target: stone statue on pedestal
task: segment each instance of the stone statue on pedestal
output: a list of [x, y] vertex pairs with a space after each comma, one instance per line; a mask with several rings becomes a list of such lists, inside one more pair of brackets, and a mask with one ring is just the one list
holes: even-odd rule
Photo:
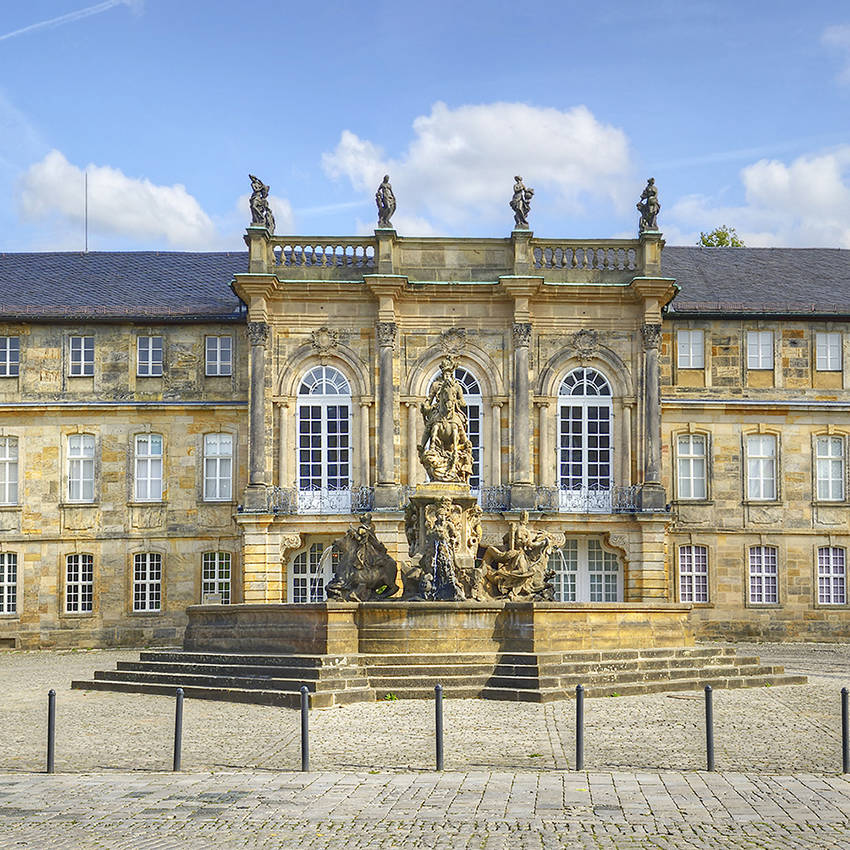
[[509, 530], [503, 537], [504, 550], [493, 546], [487, 547], [482, 562], [487, 568], [486, 578], [492, 597], [519, 600], [549, 601], [555, 597], [552, 582], [553, 573], [548, 569], [548, 559], [553, 547], [551, 538], [529, 527], [528, 511], [522, 511], [519, 522], [511, 522]]
[[530, 203], [535, 191], [524, 186], [521, 176], [515, 176], [515, 182], [512, 199], [509, 205], [514, 211], [515, 221], [515, 229], [529, 229], [528, 217], [530, 210]]
[[378, 228], [393, 228], [390, 220], [396, 209], [396, 199], [391, 185], [389, 181], [389, 176], [385, 174], [383, 181], [377, 189], [375, 197], [378, 210]]
[[268, 197], [270, 188], [255, 176], [249, 174], [252, 188], [252, 193], [250, 197], [249, 202], [252, 218], [251, 226], [263, 226], [273, 235], [275, 231], [275, 220], [268, 201]]
[[370, 514], [364, 514], [356, 527], [349, 527], [344, 536], [334, 541], [332, 548], [335, 556], [334, 577], [325, 589], [328, 599], [363, 602], [373, 600], [389, 599], [399, 591], [397, 578], [398, 572], [397, 564], [377, 537]]
[[658, 190], [655, 184], [654, 178], [649, 178], [646, 186], [641, 195], [641, 200], [635, 205], [640, 213], [639, 228], [640, 233], [647, 231], [658, 231], [657, 217], [661, 207], [658, 197]]

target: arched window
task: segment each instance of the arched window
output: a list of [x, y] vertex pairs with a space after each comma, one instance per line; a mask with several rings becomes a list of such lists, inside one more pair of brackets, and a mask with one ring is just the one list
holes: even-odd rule
[[[467, 430], [472, 447], [473, 457], [473, 467], [470, 479], [470, 488], [475, 493], [479, 492], [482, 485], [481, 459], [482, 455], [482, 412], [483, 404], [480, 386], [477, 379], [465, 367], [457, 367], [454, 374], [462, 387], [466, 404]], [[429, 388], [440, 374], [438, 370], [433, 376], [429, 384]]]
[[611, 509], [612, 467], [612, 394], [610, 384], [600, 372], [590, 368], [579, 368], [570, 372], [564, 379], [559, 390], [559, 440], [558, 447], [560, 503], [561, 510], [573, 512], [607, 512]]
[[299, 511], [309, 513], [349, 513], [351, 506], [350, 475], [351, 388], [348, 381], [340, 371], [330, 366], [316, 366], [306, 373], [299, 386], [297, 405], [298, 435], [298, 469]]
[[623, 600], [623, 572], [619, 557], [604, 548], [600, 540], [593, 538], [568, 538], [562, 547], [553, 550], [549, 558], [549, 567], [554, 573], [555, 600], [567, 602], [617, 602]]
[[323, 602], [326, 597], [325, 588], [333, 577], [333, 555], [329, 550], [332, 544], [328, 542], [315, 542], [296, 554], [291, 561], [288, 579], [288, 601], [295, 603]]

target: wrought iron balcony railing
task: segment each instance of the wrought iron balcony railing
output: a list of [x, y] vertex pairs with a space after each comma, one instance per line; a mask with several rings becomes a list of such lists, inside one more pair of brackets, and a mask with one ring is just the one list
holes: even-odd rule
[[272, 487], [267, 490], [267, 510], [274, 513], [285, 514], [350, 514], [371, 511], [374, 506], [374, 489], [370, 487], [362, 487], [332, 490], [327, 488], [310, 490], [302, 490], [295, 488], [286, 488]]

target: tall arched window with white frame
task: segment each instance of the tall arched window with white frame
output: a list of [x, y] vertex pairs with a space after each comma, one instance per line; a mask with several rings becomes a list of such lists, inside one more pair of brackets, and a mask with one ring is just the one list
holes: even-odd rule
[[559, 501], [560, 509], [567, 512], [611, 512], [612, 470], [612, 392], [608, 380], [597, 370], [583, 367], [572, 370], [562, 381], [559, 391], [558, 479], [560, 495]]
[[351, 391], [349, 382], [338, 369], [322, 364], [309, 370], [300, 383], [297, 402], [298, 442], [298, 510], [305, 513], [349, 513], [351, 508]]
[[[467, 433], [472, 445], [473, 467], [469, 484], [474, 495], [478, 495], [482, 486], [483, 477], [482, 470], [482, 454], [483, 440], [482, 417], [483, 401], [479, 382], [471, 372], [460, 366], [455, 369], [455, 377], [459, 382], [463, 390], [467, 420]], [[436, 371], [429, 383], [429, 390], [441, 372]]]

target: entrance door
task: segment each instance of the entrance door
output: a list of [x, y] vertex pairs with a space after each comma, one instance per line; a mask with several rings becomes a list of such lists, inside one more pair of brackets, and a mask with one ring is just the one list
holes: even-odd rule
[[595, 538], [568, 538], [562, 547], [554, 550], [550, 556], [549, 565], [554, 571], [555, 600], [567, 602], [623, 602], [623, 570], [618, 555], [604, 549], [600, 540]]

